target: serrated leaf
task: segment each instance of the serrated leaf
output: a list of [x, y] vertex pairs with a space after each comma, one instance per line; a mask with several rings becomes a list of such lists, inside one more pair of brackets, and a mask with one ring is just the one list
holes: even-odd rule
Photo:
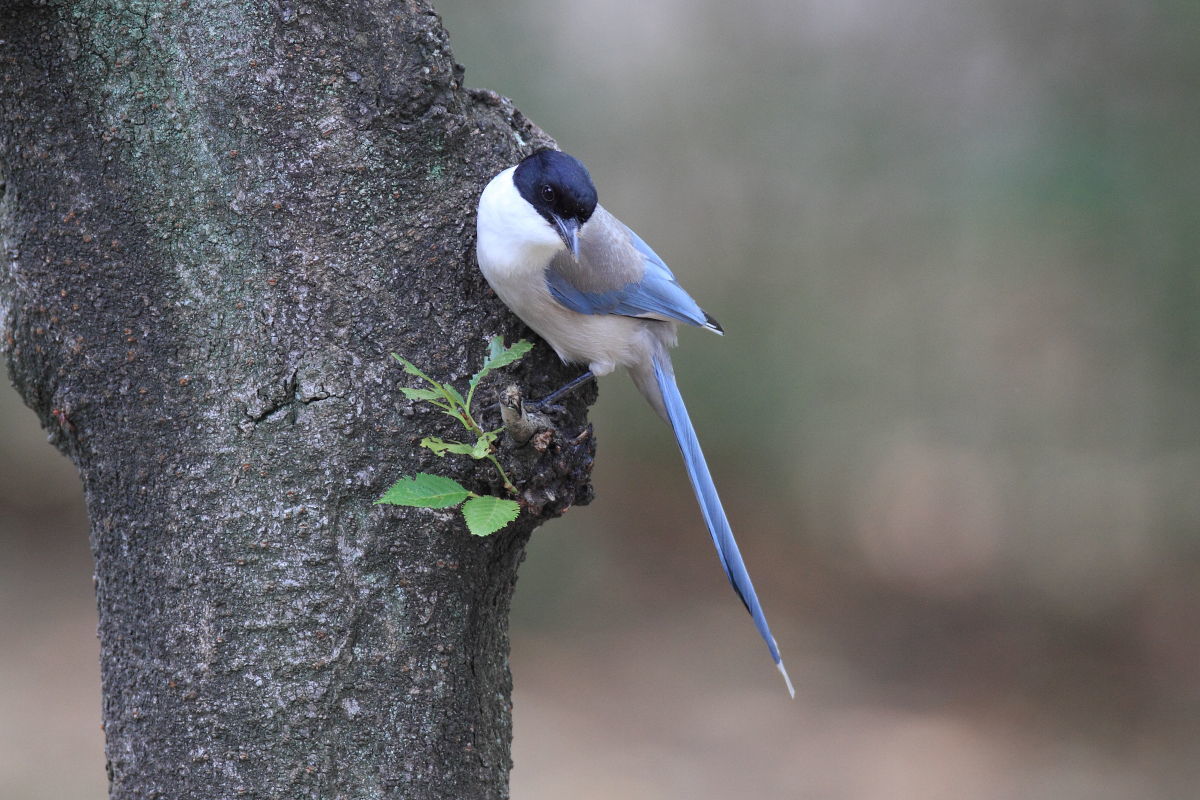
[[400, 388], [405, 397], [412, 400], [431, 401], [442, 401], [443, 395], [437, 391], [432, 389], [414, 388]]
[[534, 345], [526, 340], [520, 340], [509, 347], [505, 347], [501, 336], [495, 336], [489, 341], [488, 354], [482, 367], [470, 380], [472, 390], [485, 377], [492, 371], [513, 363], [521, 358], [531, 350]]
[[487, 536], [503, 528], [517, 518], [520, 512], [520, 506], [516, 501], [492, 496], [479, 496], [469, 499], [461, 509], [470, 532], [477, 536]]
[[449, 442], [436, 437], [425, 437], [420, 443], [421, 446], [431, 450], [437, 456], [442, 457], [448, 452], [465, 455], [473, 455], [475, 447], [474, 445], [454, 442]]
[[495, 369], [504, 366], [521, 358], [533, 348], [532, 343], [526, 340], [519, 340], [506, 348], [500, 336], [495, 336], [490, 340], [488, 358], [485, 366]]
[[489, 363], [497, 358], [507, 349], [504, 344], [503, 339], [500, 335], [494, 335], [488, 342], [488, 352], [485, 358], [485, 367], [489, 366]]
[[455, 480], [445, 477], [419, 472], [416, 476], [398, 480], [376, 503], [433, 508], [445, 508], [457, 506], [471, 494]]
[[494, 337], [489, 346], [489, 354], [483, 368], [489, 371], [501, 368], [517, 361], [527, 354], [532, 349], [533, 344], [526, 340], [520, 340], [505, 348], [500, 337]]
[[436, 383], [410, 361], [402, 357], [395, 353], [391, 353], [391, 356], [401, 364], [407, 373], [421, 378], [430, 383]]
[[459, 406], [465, 409], [466, 405], [464, 398], [452, 384], [443, 384], [439, 387], [444, 391], [445, 395]]
[[477, 440], [470, 453], [473, 458], [480, 459], [487, 457], [491, 452], [492, 446], [502, 429], [484, 432]]

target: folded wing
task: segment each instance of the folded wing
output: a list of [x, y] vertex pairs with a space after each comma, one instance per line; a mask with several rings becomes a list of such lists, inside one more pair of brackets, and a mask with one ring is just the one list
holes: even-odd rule
[[580, 236], [580, 256], [578, 262], [568, 253], [561, 253], [552, 260], [546, 271], [547, 286], [554, 297], [565, 306], [582, 314], [610, 314], [683, 323], [708, 328], [720, 333], [720, 327], [680, 285], [662, 259], [634, 232], [598, 205]]

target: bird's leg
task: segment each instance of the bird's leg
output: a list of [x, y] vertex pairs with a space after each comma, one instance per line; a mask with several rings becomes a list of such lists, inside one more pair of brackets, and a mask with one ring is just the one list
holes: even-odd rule
[[573, 391], [586, 382], [595, 378], [594, 374], [590, 369], [539, 400], [528, 404], [539, 410], [544, 411], [554, 407], [554, 402]]
[[[589, 380], [593, 380], [595, 376], [592, 371], [588, 370], [539, 400], [524, 402], [525, 406], [534, 411], [544, 413], [551, 411], [561, 411], [562, 407], [554, 404], [555, 401], [570, 393]], [[489, 405], [483, 409], [485, 413], [501, 412], [502, 419], [506, 401], [502, 395], [500, 402]], [[511, 406], [515, 406], [511, 399], [507, 402]], [[516, 397], [519, 401], [519, 392]]]

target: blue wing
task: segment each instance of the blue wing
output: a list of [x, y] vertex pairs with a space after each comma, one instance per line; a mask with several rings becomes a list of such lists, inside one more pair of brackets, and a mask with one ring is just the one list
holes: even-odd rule
[[546, 278], [548, 288], [557, 301], [576, 312], [590, 315], [608, 314], [675, 321], [720, 331], [720, 327], [681, 286], [663, 260], [635, 232], [599, 207], [593, 221], [596, 225], [581, 237], [579, 262], [564, 254], [553, 260], [547, 269]]

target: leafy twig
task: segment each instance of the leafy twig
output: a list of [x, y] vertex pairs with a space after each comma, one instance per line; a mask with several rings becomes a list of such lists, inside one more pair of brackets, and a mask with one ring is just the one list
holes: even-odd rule
[[[403, 367], [406, 372], [425, 381], [430, 388], [401, 388], [408, 399], [427, 402], [461, 424], [476, 440], [472, 443], [448, 441], [432, 436], [424, 437], [420, 444], [441, 458], [448, 453], [468, 456], [477, 460], [486, 459], [490, 461], [503, 481], [506, 490], [515, 495], [519, 493], [493, 454], [494, 445], [504, 428], [486, 431], [473, 416], [470, 409], [477, 389], [483, 379], [493, 371], [517, 361], [533, 347], [528, 341], [520, 340], [508, 348], [498, 336], [489, 340], [488, 353], [481, 369], [470, 378], [466, 398], [452, 385], [433, 380], [410, 361], [394, 353], [392, 355]], [[487, 535], [504, 527], [519, 515], [519, 504], [512, 500], [472, 493], [450, 478], [423, 473], [411, 478], [401, 478], [376, 503], [441, 508], [462, 505], [462, 511], [470, 531], [477, 535]]]

